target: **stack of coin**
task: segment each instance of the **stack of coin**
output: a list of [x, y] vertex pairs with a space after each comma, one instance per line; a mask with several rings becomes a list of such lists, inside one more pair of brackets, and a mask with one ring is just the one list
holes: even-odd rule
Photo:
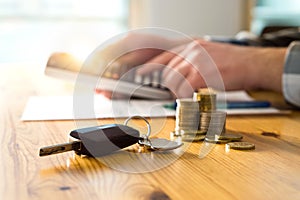
[[208, 130], [215, 133], [223, 133], [225, 132], [226, 116], [226, 112], [220, 111], [213, 111], [209, 112], [201, 112], [200, 115], [200, 124], [199, 129], [204, 131], [208, 131]]
[[216, 103], [217, 95], [215, 94], [204, 93], [200, 93], [201, 98], [200, 105], [200, 110], [203, 112], [208, 112], [216, 110]]
[[176, 124], [175, 131], [178, 135], [185, 134], [193, 134], [197, 133], [199, 125], [199, 120], [200, 116], [199, 113], [200, 113], [199, 106], [198, 102], [196, 102], [191, 99], [177, 99], [176, 101], [177, 105], [176, 110]]
[[193, 96], [193, 100], [198, 102], [200, 106], [200, 111], [203, 112], [208, 112], [216, 110], [216, 93], [210, 93], [206, 91], [207, 92], [195, 92]]
[[202, 88], [199, 92], [195, 92], [192, 99], [176, 99], [177, 106], [176, 111], [176, 124], [175, 131], [170, 133], [176, 136], [182, 136], [182, 139], [188, 141], [197, 140], [204, 140], [205, 136], [208, 131], [214, 134], [218, 135], [223, 134], [225, 130], [226, 112], [216, 111], [216, 93], [210, 89], [202, 90]]

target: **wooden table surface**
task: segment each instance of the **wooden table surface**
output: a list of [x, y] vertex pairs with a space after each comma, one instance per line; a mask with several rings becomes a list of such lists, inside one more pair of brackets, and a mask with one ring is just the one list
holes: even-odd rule
[[[0, 64], [0, 85], [1, 89], [0, 108], [0, 150], [0, 196], [0, 200], [29, 199], [170, 199], [300, 199], [300, 112], [295, 110], [290, 115], [240, 116], [227, 116], [226, 129], [234, 131], [244, 136], [243, 140], [256, 144], [256, 149], [252, 151], [225, 150], [224, 145], [216, 145], [207, 156], [200, 158], [199, 153], [204, 143], [185, 143], [183, 154], [180, 150], [176, 152], [147, 154], [132, 153], [128, 155], [118, 154], [99, 159], [77, 157], [72, 152], [45, 157], [39, 157], [38, 153], [40, 147], [47, 145], [66, 142], [70, 130], [78, 128], [74, 121], [40, 121], [22, 122], [20, 118], [29, 96], [38, 95], [49, 95], [72, 94], [72, 86], [63, 82], [44, 76], [43, 70], [38, 63], [20, 63], [16, 64]], [[162, 127], [156, 127], [159, 137], [169, 137], [169, 132], [173, 130], [175, 125], [175, 118], [155, 119], [153, 123], [160, 124], [158, 120], [165, 120]], [[253, 93], [259, 98], [269, 98], [276, 104], [284, 105], [280, 94], [265, 93]], [[98, 120], [99, 124], [113, 123], [114, 119]], [[83, 123], [90, 124], [87, 119]]]

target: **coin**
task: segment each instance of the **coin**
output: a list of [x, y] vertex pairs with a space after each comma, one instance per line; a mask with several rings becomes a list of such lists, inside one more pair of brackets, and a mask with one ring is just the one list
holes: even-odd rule
[[196, 102], [200, 102], [201, 100], [201, 96], [200, 92], [194, 92], [193, 95], [193, 100]]
[[149, 146], [152, 148], [150, 149], [164, 151], [168, 150], [172, 150], [177, 148], [183, 145], [183, 143], [180, 143], [173, 141], [162, 138], [151, 138], [150, 141]]
[[196, 130], [190, 130], [187, 129], [183, 130], [176, 130], [171, 132], [171, 134], [173, 134], [175, 136], [190, 135], [206, 135], [207, 132], [206, 131]]
[[231, 141], [229, 140], [223, 140], [217, 139], [214, 137], [205, 137], [205, 141], [210, 143], [225, 144], [229, 142]]
[[215, 135], [215, 138], [219, 140], [227, 140], [234, 141], [238, 141], [242, 140], [243, 136], [236, 134], [226, 133], [222, 135]]
[[183, 141], [189, 142], [193, 142], [202, 141], [205, 139], [205, 135], [185, 135], [181, 136]]
[[245, 142], [229, 142], [231, 143], [227, 143], [225, 147], [227, 151], [228, 150], [230, 149], [241, 150], [253, 150], [255, 149], [255, 145], [253, 143]]
[[205, 138], [206, 137], [205, 134], [178, 134], [179, 133], [175, 131], [171, 131], [173, 132], [170, 132], [171, 139], [173, 137], [177, 137], [178, 139], [178, 137], [183, 141], [190, 142], [194, 142], [203, 141]]

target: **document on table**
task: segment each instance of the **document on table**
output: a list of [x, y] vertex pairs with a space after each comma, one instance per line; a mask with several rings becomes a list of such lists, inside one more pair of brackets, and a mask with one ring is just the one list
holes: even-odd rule
[[[100, 95], [95, 95], [91, 102], [92, 105], [82, 106], [76, 108], [73, 104], [74, 100], [74, 96], [34, 96], [30, 97], [24, 110], [21, 120], [26, 121], [53, 120], [65, 120], [80, 119], [123, 118], [130, 116], [137, 115], [148, 117], [162, 117], [175, 116], [175, 110], [164, 108], [164, 105], [172, 103], [175, 101], [142, 100], [110, 100]], [[281, 114], [286, 113], [272, 107], [267, 108], [237, 109], [223, 109], [229, 115], [275, 114]], [[237, 92], [226, 92], [226, 95], [219, 95], [222, 96], [226, 96], [226, 100], [235, 101], [250, 101], [254, 100], [244, 91], [239, 91]], [[84, 112], [89, 107], [90, 112]]]
[[[79, 119], [112, 118], [119, 118], [137, 115], [148, 117], [175, 116], [175, 110], [166, 109], [162, 106], [165, 104], [170, 103], [170, 101], [138, 100], [132, 100], [128, 101], [124, 100], [110, 100], [98, 94], [90, 103], [94, 102], [94, 105], [92, 105], [93, 112], [85, 111], [88, 106], [81, 106], [82, 108], [75, 108], [73, 104], [74, 98], [73, 96], [34, 96], [29, 99], [26, 106], [21, 119], [25, 121], [48, 120], [58, 120]], [[79, 109], [83, 110], [76, 113], [76, 110], [81, 110]]]

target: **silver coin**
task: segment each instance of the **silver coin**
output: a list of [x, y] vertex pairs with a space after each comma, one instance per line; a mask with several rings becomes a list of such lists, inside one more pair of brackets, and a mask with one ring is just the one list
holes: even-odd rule
[[177, 134], [179, 133], [175, 131], [170, 133], [171, 135], [176, 137], [180, 137], [180, 138], [182, 141], [193, 142], [203, 141], [205, 139], [205, 135], [193, 134]]
[[181, 143], [169, 140], [162, 138], [152, 138], [150, 139], [151, 149], [156, 150], [163, 151], [172, 150], [178, 148], [184, 144], [182, 143]]

